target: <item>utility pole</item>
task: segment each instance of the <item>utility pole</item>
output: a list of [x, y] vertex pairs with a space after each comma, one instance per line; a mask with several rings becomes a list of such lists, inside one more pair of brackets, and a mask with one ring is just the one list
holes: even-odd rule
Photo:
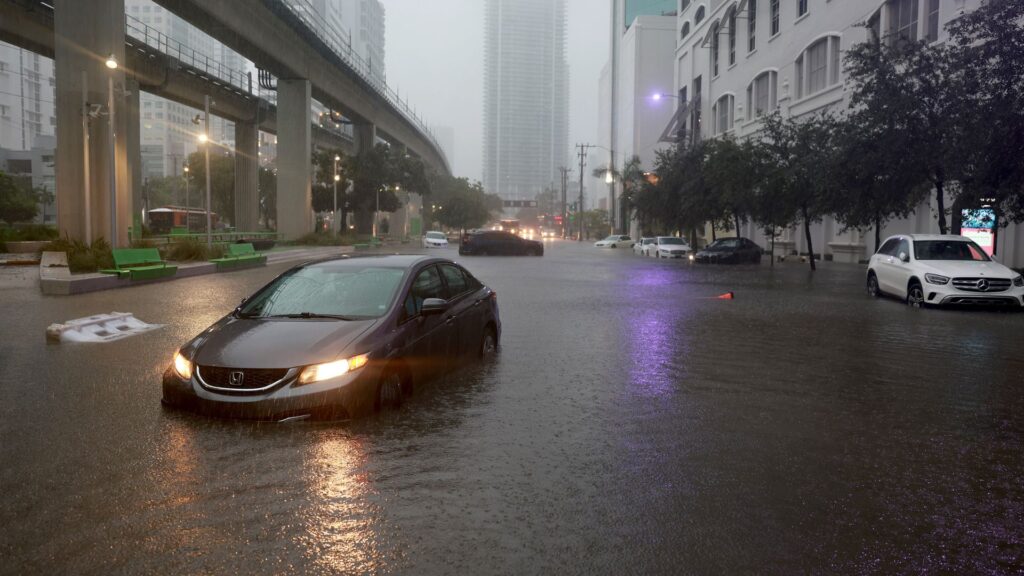
[[578, 234], [577, 241], [582, 243], [584, 234], [583, 217], [583, 195], [584, 191], [583, 176], [583, 172], [585, 165], [585, 159], [587, 152], [593, 145], [587, 144], [577, 144], [579, 159], [579, 203], [577, 211], [578, 227]]
[[561, 167], [559, 168], [561, 175], [561, 204], [562, 226], [561, 234], [563, 239], [567, 238], [567, 189], [569, 168], [565, 167]]

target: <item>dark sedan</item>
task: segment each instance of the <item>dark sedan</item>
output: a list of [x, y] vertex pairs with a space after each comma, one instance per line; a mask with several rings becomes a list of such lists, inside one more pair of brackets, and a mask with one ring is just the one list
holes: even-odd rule
[[722, 238], [713, 242], [695, 255], [695, 261], [699, 263], [730, 263], [734, 264], [743, 263], [760, 263], [762, 255], [762, 249], [755, 243], [745, 238]]
[[214, 415], [268, 419], [311, 416], [335, 418], [355, 417], [400, 405], [418, 384], [452, 369], [466, 359], [494, 354], [502, 331], [495, 293], [457, 263], [441, 258], [398, 255], [316, 261], [292, 268], [247, 299], [240, 306], [179, 349], [163, 377], [163, 403]]
[[462, 238], [459, 249], [459, 255], [510, 255], [543, 256], [544, 247], [542, 242], [522, 238], [509, 232], [489, 230], [467, 232]]

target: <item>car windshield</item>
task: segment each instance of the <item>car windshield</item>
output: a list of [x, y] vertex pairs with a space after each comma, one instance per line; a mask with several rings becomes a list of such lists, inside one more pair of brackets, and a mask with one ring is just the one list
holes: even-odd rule
[[921, 260], [968, 261], [985, 262], [991, 260], [975, 242], [951, 240], [939, 240], [937, 241], [914, 241], [915, 259]]
[[612, 235], [614, 236], [609, 236], [604, 239], [606, 241], [615, 241], [620, 240], [620, 237], [618, 236]]
[[738, 240], [734, 239], [726, 239], [718, 240], [707, 246], [707, 250], [725, 250], [735, 248], [738, 246]]
[[675, 237], [664, 237], [659, 239], [660, 244], [673, 245], [685, 245], [685, 243], [682, 239]]
[[446, 237], [443, 233], [439, 232], [428, 232], [426, 235], [427, 238], [432, 239], [446, 239]]
[[328, 263], [299, 268], [278, 278], [239, 309], [238, 316], [250, 318], [285, 317], [310, 317], [323, 316], [354, 320], [371, 319], [385, 314], [404, 275], [404, 270], [399, 268], [363, 267]]

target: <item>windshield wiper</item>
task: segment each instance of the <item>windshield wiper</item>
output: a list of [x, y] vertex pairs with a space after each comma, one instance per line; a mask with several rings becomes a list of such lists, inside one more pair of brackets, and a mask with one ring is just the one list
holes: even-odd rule
[[288, 318], [311, 319], [334, 319], [346, 321], [354, 321], [358, 319], [352, 316], [328, 314], [322, 314], [307, 312], [302, 312], [298, 313], [266, 316], [268, 318]]

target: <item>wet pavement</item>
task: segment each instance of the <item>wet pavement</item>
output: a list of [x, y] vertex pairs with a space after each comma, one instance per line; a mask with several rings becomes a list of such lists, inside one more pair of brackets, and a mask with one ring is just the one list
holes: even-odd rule
[[[350, 423], [255, 423], [206, 419], [161, 408], [159, 378], [176, 348], [288, 265], [71, 297], [42, 297], [30, 280], [4, 272], [0, 294], [0, 573], [348, 573], [469, 574], [1012, 573], [1024, 563], [1024, 314], [913, 309], [864, 295], [861, 267], [827, 264], [814, 276], [800, 265], [707, 268], [556, 241], [542, 258], [465, 258], [463, 264], [498, 293], [504, 327], [501, 354], [490, 364], [471, 366], [423, 388], [397, 412]], [[50, 322], [121, 310], [165, 328], [107, 345], [46, 345], [43, 331]], [[735, 301], [713, 298], [734, 290]]]

